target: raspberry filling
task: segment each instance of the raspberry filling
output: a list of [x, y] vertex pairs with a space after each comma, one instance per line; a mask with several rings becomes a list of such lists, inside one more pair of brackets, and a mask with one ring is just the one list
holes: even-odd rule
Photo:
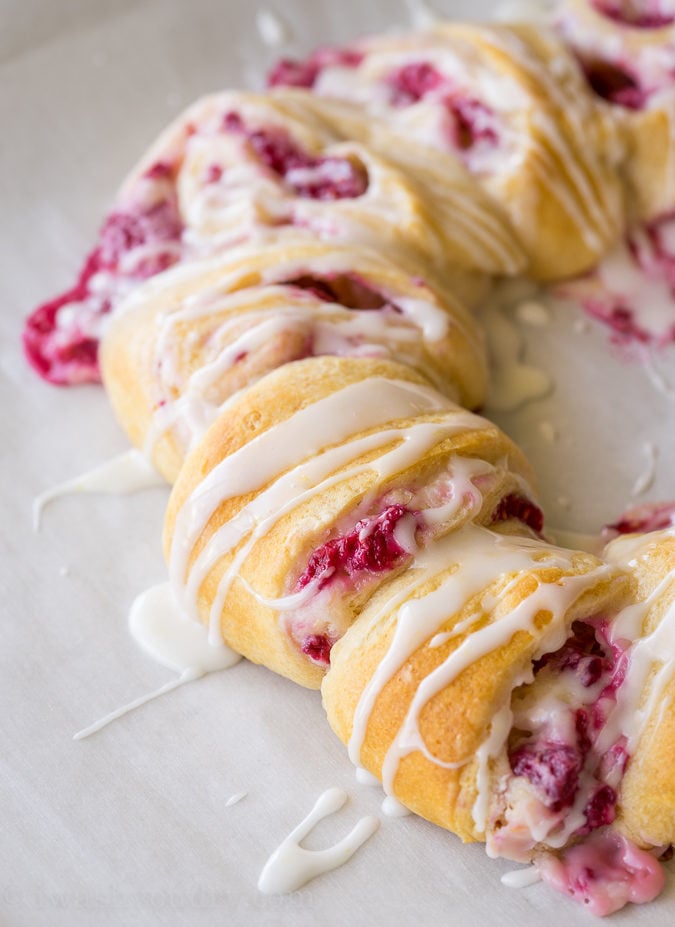
[[27, 319], [23, 335], [24, 348], [29, 362], [43, 378], [54, 384], [65, 385], [100, 381], [97, 356], [100, 332], [104, 319], [136, 284], [168, 268], [179, 259], [182, 230], [170, 166], [159, 162], [146, 172], [143, 179], [147, 195], [144, 202], [110, 212], [99, 233], [97, 245], [86, 258], [76, 283], [72, 288], [39, 306]]
[[396, 504], [388, 507], [379, 515], [360, 520], [349, 533], [327, 542], [312, 553], [305, 569], [297, 581], [297, 589], [301, 590], [310, 583], [315, 583], [317, 592], [339, 577], [354, 577], [359, 574], [368, 573], [373, 574], [391, 570], [409, 555], [409, 551], [402, 547], [396, 536], [396, 529], [407, 515], [417, 520], [417, 516], [402, 505]]
[[540, 535], [543, 529], [544, 516], [540, 508], [527, 498], [518, 494], [508, 494], [502, 498], [492, 514], [491, 523], [496, 523], [511, 519], [517, 519], [532, 529], [535, 533]]
[[[420, 524], [419, 513], [413, 513], [400, 503], [387, 506], [380, 514], [363, 518], [348, 532], [330, 540], [313, 551], [303, 572], [297, 580], [296, 591], [301, 591], [311, 584], [314, 595], [329, 586], [348, 580], [352, 588], [357, 587], [370, 577], [391, 571], [410, 558], [414, 535]], [[301, 632], [298, 642], [302, 651], [317, 665], [328, 666], [330, 662], [330, 651], [339, 635], [331, 632], [317, 633], [313, 630], [305, 635]], [[298, 639], [297, 629], [293, 635]]]
[[358, 67], [363, 59], [363, 54], [355, 50], [347, 48], [321, 47], [304, 60], [285, 58], [276, 63], [268, 74], [267, 83], [268, 87], [281, 86], [291, 86], [309, 89], [313, 87], [322, 71], [334, 67], [352, 69]]
[[598, 13], [622, 25], [638, 29], [657, 29], [673, 25], [675, 21], [675, 10], [672, 3], [662, 0], [591, 0], [591, 4]]
[[323, 301], [336, 303], [350, 309], [361, 310], [377, 310], [392, 306], [391, 302], [384, 295], [374, 288], [367, 281], [360, 279], [356, 274], [333, 274], [320, 277], [310, 274], [306, 274], [288, 281], [287, 285], [308, 291]]
[[363, 165], [345, 158], [331, 157], [313, 157], [296, 145], [284, 130], [277, 128], [249, 130], [245, 125], [240, 115], [235, 112], [228, 112], [223, 119], [223, 129], [243, 135], [259, 160], [271, 171], [283, 180], [297, 197], [322, 200], [334, 200], [360, 197], [368, 189], [368, 175]]
[[491, 840], [499, 855], [525, 860], [539, 842], [555, 841], [562, 834], [561, 843], [583, 836], [615, 821], [617, 789], [629, 758], [621, 736], [603, 752], [595, 747], [616, 701], [617, 692], [625, 678], [628, 657], [621, 644], [608, 640], [608, 622], [597, 618], [573, 623], [570, 636], [559, 650], [544, 655], [533, 663], [534, 681], [515, 694], [513, 705], [514, 724], [509, 738], [508, 757], [512, 775], [505, 789], [505, 811]]
[[646, 533], [669, 528], [675, 525], [675, 502], [668, 503], [649, 503], [629, 509], [623, 514], [617, 522], [605, 526], [604, 533], [615, 534]]
[[304, 638], [301, 645], [302, 652], [310, 658], [315, 664], [326, 666], [330, 665], [330, 653], [335, 640], [326, 635], [318, 634], [312, 634]]
[[537, 864], [543, 880], [551, 887], [581, 903], [594, 915], [602, 917], [618, 911], [629, 902], [639, 904], [651, 901], [659, 895], [665, 884], [665, 873], [658, 861], [648, 852], [637, 847], [624, 837], [613, 831], [609, 830], [594, 834], [583, 842], [568, 848], [558, 857], [548, 856]]
[[448, 81], [439, 71], [430, 64], [425, 62], [413, 62], [403, 67], [389, 76], [387, 82], [393, 91], [392, 104], [399, 107], [405, 107], [418, 102], [431, 93], [448, 86]]
[[[300, 649], [319, 665], [328, 665], [331, 647], [352, 621], [351, 612], [347, 608], [347, 624], [340, 617], [340, 599], [365, 589], [375, 578], [391, 572], [409, 562], [418, 548], [432, 542], [442, 528], [444, 516], [438, 517], [426, 513], [442, 513], [445, 506], [450, 505], [454, 514], [462, 505], [466, 514], [472, 511], [476, 514], [482, 499], [480, 491], [473, 493], [466, 485], [459, 488], [442, 473], [437, 480], [415, 490], [405, 491], [406, 503], [397, 500], [398, 491], [380, 501], [380, 510], [346, 526], [344, 530], [315, 549], [293, 587], [293, 595], [299, 595], [306, 589], [307, 596], [301, 606], [293, 613], [289, 630]], [[501, 507], [505, 518], [526, 517], [540, 525], [541, 512], [523, 496], [506, 496]], [[476, 488], [481, 484], [482, 476], [475, 476], [471, 481]]]
[[387, 77], [387, 83], [392, 93], [391, 104], [401, 109], [429, 98], [436, 100], [450, 117], [449, 132], [451, 143], [459, 152], [468, 152], [479, 144], [490, 147], [496, 146], [499, 140], [495, 115], [491, 109], [475, 97], [468, 96], [448, 78], [427, 62], [412, 62]]
[[650, 94], [642, 88], [638, 79], [625, 68], [618, 64], [595, 58], [581, 58], [581, 65], [589, 85], [595, 94], [611, 104], [634, 110], [639, 110], [644, 108]]
[[623, 245], [618, 247], [590, 275], [557, 288], [561, 296], [574, 298], [587, 313], [610, 328], [613, 342], [621, 346], [635, 344], [661, 348], [675, 341], [675, 219], [670, 215], [634, 231]]

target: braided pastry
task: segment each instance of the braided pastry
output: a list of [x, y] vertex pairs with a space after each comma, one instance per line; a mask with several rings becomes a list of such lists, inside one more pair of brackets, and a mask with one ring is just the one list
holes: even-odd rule
[[542, 526], [529, 484], [533, 477], [524, 457], [496, 427], [452, 404], [409, 367], [372, 359], [320, 357], [287, 364], [235, 396], [182, 467], [169, 502], [164, 536], [173, 582], [183, 605], [209, 623], [214, 640], [222, 636], [231, 647], [304, 685], [318, 687], [334, 643], [355, 619], [376, 588], [406, 567], [417, 551], [470, 520], [489, 524], [519, 512], [537, 528]]
[[[166, 516], [163, 543], [175, 596], [183, 610], [244, 656], [322, 694], [329, 722], [356, 762], [369, 769], [404, 805], [469, 841], [483, 840], [492, 856], [535, 862], [544, 879], [602, 914], [658, 895], [664, 879], [655, 855], [675, 840], [673, 637], [675, 546], [672, 527], [613, 540], [603, 558], [553, 546], [545, 537], [529, 461], [497, 427], [472, 412], [486, 398], [487, 368], [481, 332], [465, 307], [490, 290], [491, 278], [526, 272], [540, 281], [591, 271], [623, 234], [622, 137], [632, 157], [623, 169], [639, 216], [655, 215], [654, 194], [640, 161], [664, 130], [659, 83], [636, 118], [616, 114], [623, 97], [600, 102], [589, 90], [576, 54], [598, 90], [573, 22], [585, 5], [571, 2], [556, 24], [574, 54], [554, 34], [527, 26], [438, 26], [425, 32], [365, 40], [346, 50], [324, 49], [303, 63], [281, 62], [268, 95], [226, 93], [201, 99], [164, 132], [126, 182], [74, 289], [36, 310], [24, 337], [31, 362], [54, 383], [97, 378], [99, 338], [102, 379], [121, 425], [173, 486]], [[657, 164], [660, 182], [670, 184], [671, 138]], [[602, 22], [619, 20], [619, 4], [596, 4]], [[660, 44], [664, 23], [647, 23]], [[603, 270], [581, 284], [597, 288]]]
[[630, 0], [560, 0], [554, 12], [554, 23], [560, 36], [579, 58], [591, 88], [610, 107], [627, 149], [624, 166], [631, 197], [631, 209], [638, 220], [650, 221], [675, 210], [675, 13], [669, 3], [647, 3]]
[[608, 561], [630, 571], [636, 582], [635, 605], [616, 621], [613, 632], [616, 639], [636, 640], [628, 679], [631, 684], [620, 695], [620, 707], [623, 719], [630, 731], [626, 750], [634, 757], [627, 768], [621, 785], [620, 826], [637, 844], [660, 846], [675, 842], [675, 779], [672, 766], [675, 742], [675, 714], [672, 709], [675, 692], [675, 677], [672, 664], [675, 647], [675, 532], [670, 528], [643, 535], [629, 535], [610, 542], [605, 552]]
[[376, 147], [355, 142], [355, 125], [366, 121], [348, 107], [324, 114], [310, 94], [291, 92], [266, 97], [230, 91], [199, 100], [166, 129], [128, 177], [100, 231], [97, 245], [87, 258], [74, 287], [39, 307], [29, 319], [23, 337], [29, 361], [46, 379], [59, 384], [98, 380], [97, 346], [111, 312], [142, 282], [182, 260], [206, 257], [255, 238], [282, 242], [287, 231], [294, 240], [302, 230], [308, 237], [378, 249], [412, 274], [452, 288], [472, 304], [484, 293], [488, 275], [515, 274], [524, 268], [525, 260], [506, 219], [458, 163], [447, 163], [441, 171], [430, 158], [417, 157], [414, 174], [387, 156], [386, 138]]
[[173, 482], [187, 450], [196, 441], [230, 395], [276, 367], [291, 360], [319, 354], [389, 356], [421, 371], [442, 391], [471, 409], [484, 402], [487, 374], [482, 335], [473, 319], [447, 290], [435, 292], [418, 278], [411, 277], [378, 253], [343, 245], [331, 245], [299, 236], [284, 236], [281, 242], [241, 247], [209, 261], [186, 263], [141, 288], [111, 320], [102, 343], [101, 360], [103, 380], [116, 413], [134, 444], [147, 448], [158, 470]]
[[[336, 647], [322, 691], [330, 724], [350, 747], [351, 758], [383, 779], [387, 790], [424, 816], [456, 832], [465, 840], [487, 839], [490, 853], [524, 861], [540, 846], [562, 846], [570, 837], [570, 826], [561, 819], [575, 798], [573, 775], [581, 776], [583, 760], [573, 721], [581, 705], [565, 703], [564, 676], [560, 673], [560, 703], [542, 723], [528, 703], [533, 689], [554, 688], [545, 666], [546, 655], [556, 654], [594, 636], [593, 624], [625, 601], [627, 579], [590, 555], [556, 549], [539, 540], [507, 536], [470, 525], [437, 545], [438, 549], [399, 579], [396, 587], [373, 599], [359, 622]], [[540, 745], [549, 742], [558, 748], [557, 768], [545, 780], [545, 765], [553, 765]], [[599, 783], [590, 776], [584, 785], [588, 802]], [[527, 786], [544, 782], [544, 800]]]
[[452, 23], [421, 33], [379, 37], [352, 45], [351, 56], [300, 65], [287, 62], [271, 74], [271, 84], [298, 83], [313, 87], [313, 93], [357, 101], [404, 139], [433, 149], [451, 163], [457, 156], [506, 211], [529, 258], [529, 275], [542, 280], [558, 279], [588, 270], [618, 237], [622, 222], [622, 195], [616, 172], [617, 151], [615, 126], [589, 94], [577, 64], [561, 44], [538, 28], [469, 26]]

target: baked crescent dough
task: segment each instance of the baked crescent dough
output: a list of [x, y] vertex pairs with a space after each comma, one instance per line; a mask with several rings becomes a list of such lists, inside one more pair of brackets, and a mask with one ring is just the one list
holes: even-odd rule
[[114, 314], [103, 338], [100, 357], [103, 380], [116, 415], [135, 445], [145, 448], [159, 471], [172, 483], [188, 450], [200, 437], [232, 394], [280, 365], [304, 357], [321, 354], [391, 357], [421, 372], [446, 395], [473, 409], [484, 401], [487, 381], [487, 365], [482, 335], [478, 325], [448, 290], [433, 289], [378, 253], [360, 247], [332, 244], [299, 236], [278, 242], [243, 246], [206, 261], [186, 263], [139, 288]]
[[609, 562], [630, 571], [636, 581], [635, 603], [614, 621], [614, 637], [635, 640], [630, 652], [626, 684], [619, 693], [621, 713], [628, 741], [626, 750], [630, 757], [621, 786], [618, 824], [633, 841], [643, 846], [667, 846], [675, 841], [675, 529], [669, 528], [642, 535], [630, 535], [616, 539], [607, 546], [604, 555]]
[[636, 220], [649, 221], [668, 214], [675, 208], [675, 83], [673, 50], [675, 46], [675, 15], [668, 5], [636, 3], [623, 0], [560, 0], [554, 12], [554, 23], [559, 34], [580, 59], [591, 87], [608, 105], [623, 137], [626, 152], [623, 170], [631, 193], [631, 210]]
[[[508, 536], [470, 524], [426, 549], [401, 577], [379, 591], [335, 648], [322, 691], [329, 722], [341, 740], [349, 745], [351, 759], [382, 779], [386, 791], [420, 815], [458, 834], [465, 841], [488, 840], [489, 853], [527, 861], [539, 850], [570, 840], [570, 824], [560, 821], [565, 802], [554, 812], [534, 793], [530, 780], [511, 769], [510, 760], [521, 747], [514, 739], [523, 692], [540, 680], [545, 657], [564, 650], [579, 624], [590, 629], [599, 616], [624, 603], [630, 580], [589, 554], [557, 549], [538, 539]], [[566, 787], [562, 774], [558, 783], [552, 775], [550, 786]], [[580, 750], [571, 733], [569, 751]], [[574, 702], [559, 713], [574, 713]], [[536, 756], [535, 745], [526, 746]]]
[[204, 258], [250, 240], [280, 242], [300, 236], [380, 251], [411, 274], [453, 289], [466, 303], [473, 304], [489, 290], [489, 275], [512, 275], [525, 269], [525, 257], [507, 220], [459, 164], [447, 168], [443, 179], [430, 159], [420, 159], [413, 178], [407, 166], [388, 156], [384, 138], [380, 147], [369, 147], [348, 134], [355, 116], [346, 109], [324, 116], [312, 94], [294, 92], [265, 95], [231, 91], [199, 100], [168, 127], [127, 177], [72, 288], [38, 307], [25, 324], [24, 342], [28, 358], [41, 375], [57, 384], [99, 380], [98, 344], [110, 316], [132, 290], [179, 261]]
[[494, 425], [452, 404], [409, 367], [377, 359], [318, 357], [284, 365], [234, 397], [183, 465], [169, 500], [164, 542], [173, 583], [183, 607], [209, 625], [214, 640], [222, 638], [238, 652], [308, 687], [318, 687], [329, 660], [330, 648], [356, 618], [376, 588], [403, 571], [417, 551], [470, 520], [488, 524], [516, 516], [536, 529], [542, 527], [529, 484], [533, 476], [523, 456]]
[[[269, 231], [277, 239], [304, 229], [311, 237], [377, 248], [412, 270], [421, 265], [421, 273], [435, 272], [446, 279], [450, 271], [464, 280], [465, 294], [484, 292], [478, 274], [513, 274], [525, 268], [525, 258], [505, 220], [459, 164], [448, 170], [445, 185], [436, 184], [436, 171], [422, 159], [415, 172], [390, 154], [395, 150], [383, 140], [380, 145], [364, 144], [366, 117], [355, 109], [330, 107], [304, 91], [280, 91], [267, 95], [231, 91], [202, 98], [185, 111], [160, 137], [127, 180], [125, 188], [132, 188], [154, 163], [173, 164], [179, 209], [185, 228], [183, 237], [189, 256], [207, 255]], [[451, 214], [454, 221], [440, 221]]]
[[[622, 189], [615, 171], [620, 154], [614, 122], [589, 92], [575, 60], [553, 36], [536, 27], [467, 26], [443, 23], [425, 32], [378, 37], [354, 44], [349, 64], [327, 62], [312, 73], [312, 91], [319, 95], [346, 99], [365, 107], [372, 116], [382, 120], [393, 133], [452, 159], [459, 158], [482, 185], [504, 207], [529, 258], [529, 274], [541, 280], [558, 279], [588, 270], [618, 237], [623, 222]], [[273, 76], [273, 80], [284, 81], [284, 71]]]

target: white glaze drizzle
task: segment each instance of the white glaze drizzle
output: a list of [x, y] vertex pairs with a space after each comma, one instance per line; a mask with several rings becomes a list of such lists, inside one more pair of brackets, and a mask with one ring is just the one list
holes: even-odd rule
[[[278, 336], [295, 333], [297, 339], [312, 343], [312, 354], [391, 356], [414, 367], [421, 364], [425, 350], [446, 336], [451, 326], [480, 351], [473, 324], [457, 305], [442, 306], [430, 291], [420, 287], [421, 296], [382, 292], [384, 308], [354, 310], [337, 303], [327, 302], [283, 282], [305, 275], [354, 275], [369, 282], [375, 290], [381, 291], [380, 275], [390, 269], [372, 253], [366, 263], [352, 248], [338, 247], [331, 249], [311, 241], [302, 243], [300, 260], [285, 253], [270, 266], [260, 261], [260, 243], [255, 250], [249, 245], [233, 251], [224, 264], [221, 257], [193, 264], [193, 269], [178, 267], [166, 274], [164, 289], [153, 281], [144, 290], [154, 300], [163, 291], [169, 310], [157, 314], [153, 367], [157, 380], [156, 408], [144, 442], [144, 452], [149, 455], [158, 439], [171, 428], [178, 443], [188, 451], [222, 410], [222, 405], [210, 397], [219, 396], [218, 383], [242, 355], [255, 351]], [[196, 370], [186, 376], [182, 359], [186, 337], [178, 327], [213, 319], [204, 356]], [[217, 270], [217, 283], [174, 304], [173, 291], [183, 289], [192, 276], [213, 275]], [[427, 363], [433, 383], [445, 393], [452, 392], [452, 377]], [[246, 277], [246, 267], [256, 282], [252, 284]], [[121, 308], [128, 313], [129, 303]]]
[[42, 514], [46, 506], [54, 500], [65, 495], [82, 493], [125, 494], [156, 486], [166, 486], [165, 482], [142, 453], [136, 449], [131, 449], [73, 479], [64, 482], [38, 495], [33, 502], [33, 524], [35, 532], [40, 530]]
[[228, 668], [238, 662], [242, 657], [221, 643], [215, 646], [208, 643], [206, 627], [187, 619], [178, 608], [168, 582], [151, 588], [138, 596], [132, 605], [129, 617], [129, 627], [132, 635], [141, 648], [160, 664], [179, 673], [177, 678], [111, 712], [74, 735], [74, 739], [79, 740], [87, 737], [135, 709], [185, 684], [200, 678], [209, 673]]
[[232, 794], [225, 802], [225, 807], [231, 807], [247, 797], [248, 793], [244, 791]]
[[362, 767], [356, 767], [355, 774], [356, 781], [360, 784], [372, 787], [380, 787], [380, 782], [378, 778], [367, 770]]
[[[422, 189], [421, 194], [407, 179], [401, 184], [391, 151], [385, 150], [386, 163], [356, 142], [338, 142], [325, 131], [315, 135], [314, 143], [324, 156], [362, 161], [368, 173], [368, 188], [360, 197], [335, 200], [331, 206], [331, 221], [326, 220], [325, 204], [289, 193], [282, 181], [274, 181], [240, 144], [219, 137], [218, 162], [225, 170], [219, 183], [206, 184], [185, 179], [190, 172], [190, 154], [205, 142], [213, 146], [212, 136], [220, 131], [222, 112], [242, 112], [246, 125], [253, 128], [279, 126], [292, 135], [297, 128], [299, 139], [307, 138], [309, 122], [317, 129], [312, 107], [308, 111], [297, 96], [276, 89], [273, 101], [267, 96], [231, 92], [213, 96], [189, 110], [183, 121], [194, 131], [182, 140], [185, 167], [181, 173], [181, 207], [187, 226], [182, 240], [196, 253], [209, 253], [241, 242], [243, 237], [263, 235], [269, 224], [292, 222], [326, 239], [381, 245], [383, 225], [402, 228], [408, 216], [417, 229], [420, 201], [433, 203], [439, 216], [438, 230], [427, 229], [423, 248], [437, 261], [447, 260], [447, 243], [469, 257], [470, 265], [489, 273], [513, 273], [523, 268], [523, 253], [502, 219], [485, 200], [479, 201], [467, 184], [463, 170], [445, 169], [441, 178], [421, 157], [413, 171]], [[350, 70], [333, 66], [320, 74], [318, 84], [333, 73], [349, 78]], [[408, 176], [411, 152], [407, 152], [403, 166]], [[398, 250], [398, 240], [390, 238], [389, 249]], [[400, 251], [410, 253], [408, 241]], [[203, 169], [203, 161], [197, 158], [198, 169]]]
[[671, 286], [658, 266], [654, 267], [653, 247], [643, 229], [637, 229], [631, 233], [632, 250], [625, 240], [616, 245], [597, 267], [595, 274], [604, 291], [612, 297], [620, 299], [622, 304], [630, 308], [633, 319], [638, 328], [649, 333], [655, 339], [668, 339], [675, 320], [675, 310]]
[[493, 375], [486, 407], [495, 411], [513, 411], [526, 403], [543, 397], [552, 389], [552, 379], [539, 368], [522, 362], [523, 340], [515, 327], [498, 306], [491, 306], [485, 313], [485, 325]]
[[[422, 349], [419, 333], [426, 328], [427, 340], [444, 337], [449, 319], [443, 310], [426, 300], [400, 299], [395, 302], [403, 315], [378, 310], [352, 310], [335, 303], [327, 303], [304, 293], [299, 296], [291, 288], [270, 284], [225, 296], [208, 293], [188, 302], [179, 310], [159, 317], [155, 361], [162, 401], [155, 411], [144, 442], [144, 452], [148, 455], [161, 435], [178, 425], [181, 443], [189, 450], [224, 408], [208, 398], [209, 392], [236, 362], [241, 355], [255, 351], [280, 335], [293, 334], [312, 343], [312, 354], [391, 356], [414, 367], [420, 365]], [[208, 339], [212, 346], [222, 345], [184, 380], [173, 355], [182, 342], [176, 325], [216, 314], [226, 315]], [[448, 394], [448, 377], [436, 375], [436, 385]], [[178, 392], [179, 398], [171, 399], [173, 392]]]
[[[611, 239], [620, 206], [618, 198], [612, 203], [609, 196], [614, 192], [603, 177], [600, 159], [596, 158], [593, 146], [588, 143], [586, 118], [591, 110], [582, 91], [570, 104], [568, 82], [534, 55], [517, 35], [504, 31], [490, 30], [489, 42], [515, 60], [537, 87], [544, 91], [559, 114], [563, 114], [567, 132], [562, 131], [554, 118], [539, 109], [532, 113], [533, 124], [541, 131], [544, 143], [537, 143], [540, 158], [533, 159], [533, 169], [541, 173], [545, 188], [557, 198], [574, 222], [589, 248], [600, 251], [604, 242]], [[575, 70], [573, 65], [568, 68], [566, 61], [561, 59], [562, 71], [571, 77]], [[565, 175], [561, 175], [559, 163], [565, 164]]]
[[[282, 516], [310, 498], [338, 483], [370, 470], [376, 473], [379, 482], [408, 466], [442, 438], [462, 430], [465, 425], [460, 414], [457, 420], [442, 424], [423, 423], [400, 430], [385, 430], [332, 450], [283, 476], [216, 532], [192, 566], [186, 590], [188, 606], [195, 609], [199, 589], [212, 565], [248, 533], [248, 539], [241, 547], [221, 579], [209, 613], [213, 639], [217, 637], [225, 598], [241, 567], [254, 545]], [[356, 453], [380, 447], [397, 440], [401, 443], [376, 459], [330, 476], [325, 476], [354, 457]], [[283, 610], [301, 605], [306, 597], [302, 591], [285, 599], [269, 601], [270, 606]], [[458, 491], [444, 509], [446, 518], [462, 504], [462, 497]], [[250, 590], [262, 602], [266, 601], [256, 591]], [[458, 484], [462, 475], [458, 459]], [[308, 584], [306, 598], [313, 591]]]
[[170, 681], [149, 693], [143, 695], [110, 712], [97, 721], [79, 731], [73, 736], [73, 740], [82, 740], [99, 731], [114, 721], [124, 716], [134, 710], [161, 696], [170, 692], [184, 684], [200, 678], [200, 674], [193, 673], [191, 670], [187, 670], [177, 678]]
[[290, 30], [286, 22], [282, 20], [279, 14], [268, 9], [263, 8], [256, 10], [256, 23], [259, 35], [264, 45], [271, 48], [277, 48], [283, 45], [290, 40], [291, 35]]
[[[675, 669], [675, 597], [673, 593], [675, 574], [675, 570], [666, 574], [646, 598], [623, 609], [611, 624], [612, 639], [632, 642], [628, 651], [628, 669], [623, 683], [617, 692], [616, 705], [599, 738], [598, 752], [606, 750], [623, 734], [627, 740], [626, 750], [633, 755], [649, 719], [658, 717], [668, 707], [663, 697], [663, 689], [672, 680]], [[606, 559], [627, 570], [637, 568], [639, 559], [649, 563], [651, 551], [664, 541], [675, 537], [675, 528], [669, 528], [643, 535], [631, 535], [618, 538], [608, 544], [605, 550]], [[644, 625], [652, 610], [661, 607], [665, 596], [667, 603], [659, 622], [649, 633], [645, 633]]]
[[381, 810], [384, 815], [391, 818], [399, 818], [408, 816], [412, 814], [410, 810], [393, 796], [388, 795], [382, 800]]
[[653, 352], [648, 350], [641, 352], [642, 362], [648, 378], [653, 387], [666, 398], [670, 400], [675, 399], [675, 387], [670, 383], [659, 369], [657, 369]]
[[535, 884], [540, 881], [542, 877], [540, 871], [534, 866], [530, 866], [526, 868], [510, 871], [502, 875], [500, 880], [503, 885], [510, 888], [523, 888]]
[[[460, 508], [465, 507], [464, 519], [475, 518], [483, 503], [483, 495], [478, 485], [482, 478], [497, 475], [497, 468], [478, 459], [455, 456], [448, 461], [447, 468], [436, 483], [432, 482], [418, 493], [411, 493], [407, 504], [411, 511], [419, 511], [420, 524], [410, 513], [403, 517], [397, 525], [394, 534], [399, 546], [410, 555], [414, 555], [420, 547], [431, 542], [460, 516]], [[282, 614], [281, 620], [292, 637], [296, 623], [302, 629], [304, 625], [323, 626], [327, 617], [334, 634], [341, 636], [354, 619], [349, 607], [349, 591], [338, 585], [334, 591], [317, 592], [317, 582], [310, 582], [301, 591], [276, 598], [267, 598], [252, 588], [243, 578], [238, 577], [251, 595], [261, 603], [282, 613], [293, 612], [292, 621], [287, 614]], [[448, 432], [439, 426], [417, 425], [420, 435], [417, 441], [411, 428], [391, 436], [403, 438], [400, 446], [374, 462], [379, 481], [403, 467], [401, 456], [404, 452], [408, 462], [424, 454], [429, 438], [433, 441], [447, 436]], [[427, 508], [423, 500], [427, 491], [433, 498], [435, 490], [442, 487], [445, 493], [451, 491], [450, 502]], [[255, 531], [229, 571], [231, 581], [234, 577], [236, 568], [248, 554], [257, 537]], [[372, 463], [341, 474], [341, 479], [374, 467]], [[375, 493], [371, 491], [365, 498], [361, 508], [368, 509], [368, 504]], [[352, 512], [344, 530], [351, 530], [356, 516]], [[263, 532], [271, 525], [269, 521], [259, 525], [259, 530]], [[314, 488], [318, 491], [326, 488], [326, 483]], [[341, 534], [340, 526], [336, 525], [336, 536]], [[418, 527], [421, 535], [418, 539]]]
[[[206, 574], [214, 563], [237, 543], [252, 532], [260, 536], [267, 528], [266, 518], [273, 524], [287, 508], [294, 507], [319, 487], [341, 466], [368, 449], [385, 445], [396, 437], [389, 430], [369, 435], [343, 446], [338, 443], [361, 431], [421, 412], [456, 408], [433, 390], [414, 384], [375, 378], [348, 386], [312, 404], [264, 432], [219, 463], [197, 487], [177, 515], [170, 557], [170, 577], [180, 602], [194, 616], [197, 594]], [[258, 489], [268, 483], [272, 485], [213, 535], [186, 578], [188, 559], [196, 541], [213, 514], [224, 500]], [[240, 565], [239, 555], [226, 574], [211, 611], [211, 639], [216, 640], [220, 633], [219, 624], [223, 598]], [[451, 428], [487, 427], [484, 421], [470, 414], [458, 411]], [[403, 442], [399, 456], [410, 451], [412, 444]], [[333, 482], [345, 477], [338, 474], [332, 477]]]
[[145, 652], [162, 665], [181, 673], [191, 669], [199, 676], [229, 668], [240, 660], [241, 656], [221, 642], [214, 644], [208, 642], [206, 629], [202, 624], [186, 618], [177, 605], [170, 586], [168, 582], [150, 588], [137, 597], [132, 605], [129, 616], [129, 628], [133, 638]]
[[[379, 693], [397, 671], [443, 622], [500, 575], [516, 574], [509, 586], [525, 571], [552, 566], [569, 569], [573, 552], [551, 547], [542, 549], [541, 542], [498, 535], [473, 525], [468, 525], [423, 552], [419, 559], [418, 577], [391, 602], [384, 604], [383, 613], [403, 602], [397, 614], [394, 634], [389, 649], [362, 693], [355, 712], [349, 751], [352, 762], [358, 763], [371, 712]], [[550, 611], [553, 617], [539, 643], [541, 653], [562, 646], [566, 632], [563, 616], [582, 591], [610, 568], [603, 565], [589, 574], [564, 576], [555, 584], [542, 583], [510, 613], [470, 634], [455, 651], [420, 683], [383, 761], [382, 776], [385, 792], [393, 794], [395, 777], [402, 756], [419, 750], [431, 761], [442, 767], [457, 768], [471, 761], [473, 757], [463, 758], [456, 762], [446, 763], [433, 756], [425, 745], [418, 728], [418, 717], [425, 704], [474, 661], [507, 642], [517, 631], [531, 631], [533, 618], [542, 610]], [[510, 707], [495, 717], [483, 747], [479, 748], [477, 777], [478, 795], [473, 811], [477, 826], [482, 829], [485, 825], [488, 761], [502, 750], [510, 728]], [[454, 563], [457, 568], [434, 590], [422, 598], [410, 598], [412, 588], [425, 582], [439, 570], [447, 570]], [[477, 617], [473, 615], [452, 630], [454, 635], [462, 633]], [[524, 677], [516, 685], [529, 680]]]
[[341, 810], [347, 799], [346, 793], [336, 788], [330, 788], [321, 795], [308, 815], [282, 842], [265, 864], [258, 881], [258, 889], [267, 894], [287, 893], [299, 889], [309, 881], [346, 863], [366, 840], [370, 838], [379, 827], [379, 820], [373, 816], [367, 816], [360, 819], [350, 833], [334, 845], [323, 850], [309, 850], [302, 847], [301, 842], [322, 819]]

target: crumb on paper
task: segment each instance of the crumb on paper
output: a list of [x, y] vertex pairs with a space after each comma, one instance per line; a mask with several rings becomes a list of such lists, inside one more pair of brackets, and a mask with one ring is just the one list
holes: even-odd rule
[[555, 443], [559, 435], [558, 430], [550, 421], [541, 421], [538, 426], [538, 429], [541, 436], [547, 443], [551, 444]]
[[528, 300], [516, 306], [515, 314], [518, 321], [533, 327], [542, 327], [546, 325], [550, 322], [550, 311], [544, 303], [532, 300]]
[[277, 13], [263, 7], [256, 12], [256, 23], [259, 35], [263, 43], [267, 46], [273, 48], [278, 48], [290, 40], [290, 32], [288, 26], [280, 17]]

